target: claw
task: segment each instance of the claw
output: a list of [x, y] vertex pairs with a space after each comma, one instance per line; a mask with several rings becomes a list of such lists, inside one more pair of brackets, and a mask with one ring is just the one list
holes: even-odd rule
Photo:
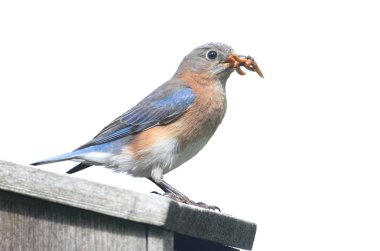
[[199, 202], [195, 203], [196, 206], [207, 209], [216, 211], [217, 209], [220, 213], [221, 212], [220, 208], [214, 205], [208, 205], [202, 202]]
[[174, 194], [170, 193], [166, 193], [162, 194], [155, 191], [152, 191], [151, 193], [163, 196], [171, 199], [177, 202], [195, 206], [202, 208], [221, 212], [220, 208], [216, 206], [212, 205], [208, 205], [202, 202], [195, 202], [187, 198], [182, 198]]

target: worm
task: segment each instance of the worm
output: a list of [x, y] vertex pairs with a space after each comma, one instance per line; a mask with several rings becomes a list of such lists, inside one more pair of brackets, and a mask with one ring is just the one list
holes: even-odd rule
[[233, 68], [235, 69], [237, 73], [241, 75], [245, 75], [246, 73], [239, 67], [244, 66], [247, 70], [251, 71], [255, 71], [259, 76], [263, 78], [264, 77], [262, 72], [252, 57], [248, 56], [247, 56], [243, 58], [238, 55], [234, 53], [233, 53], [223, 62], [228, 63], [229, 63], [228, 67]]

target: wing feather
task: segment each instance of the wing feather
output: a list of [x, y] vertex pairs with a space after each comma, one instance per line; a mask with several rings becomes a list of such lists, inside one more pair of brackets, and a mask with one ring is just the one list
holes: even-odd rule
[[106, 143], [112, 141], [141, 132], [155, 126], [167, 124], [177, 119], [192, 106], [196, 99], [196, 95], [193, 90], [189, 87], [177, 82], [169, 81], [154, 91], [131, 109], [117, 118], [96, 135], [95, 138], [77, 149], [80, 149], [95, 145]]

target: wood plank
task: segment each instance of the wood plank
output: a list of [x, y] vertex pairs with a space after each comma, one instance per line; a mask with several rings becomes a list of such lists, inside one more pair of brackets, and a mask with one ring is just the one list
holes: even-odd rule
[[179, 251], [211, 251], [209, 250], [218, 251], [239, 251], [239, 249], [237, 249], [214, 242], [213, 242], [206, 240], [198, 239], [184, 235], [179, 234], [175, 234], [174, 239], [174, 250]]
[[150, 194], [146, 194], [101, 184], [65, 175], [56, 174], [29, 166], [17, 164], [0, 160], [0, 189], [38, 198], [49, 201], [79, 208], [107, 215], [164, 228], [171, 231], [189, 236], [203, 239], [243, 249], [252, 249], [256, 228], [256, 224], [220, 213], [182, 204], [160, 196]]
[[174, 250], [174, 234], [171, 232], [155, 226], [147, 225], [147, 251], [152, 251], [161, 250], [170, 251]]
[[40, 251], [47, 250], [51, 251], [58, 250], [66, 251], [79, 250], [99, 251], [110, 250], [146, 250], [146, 226], [143, 224], [125, 220], [88, 211], [29, 197], [6, 191], [0, 190], [0, 250], [36, 250]]

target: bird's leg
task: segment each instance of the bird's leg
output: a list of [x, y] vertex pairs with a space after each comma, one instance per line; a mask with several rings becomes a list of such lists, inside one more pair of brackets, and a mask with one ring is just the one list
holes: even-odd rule
[[190, 201], [190, 199], [182, 193], [180, 192], [162, 179], [155, 179], [151, 177], [148, 178], [148, 179], [158, 186], [161, 189], [167, 194], [170, 194], [175, 196], [182, 201]]
[[147, 178], [158, 186], [161, 189], [165, 192], [164, 196], [166, 196], [178, 202], [180, 202], [191, 205], [196, 206], [207, 209], [221, 211], [219, 207], [212, 205], [208, 205], [202, 202], [195, 202], [191, 200], [186, 196], [173, 187], [162, 179], [155, 179], [151, 177]]

